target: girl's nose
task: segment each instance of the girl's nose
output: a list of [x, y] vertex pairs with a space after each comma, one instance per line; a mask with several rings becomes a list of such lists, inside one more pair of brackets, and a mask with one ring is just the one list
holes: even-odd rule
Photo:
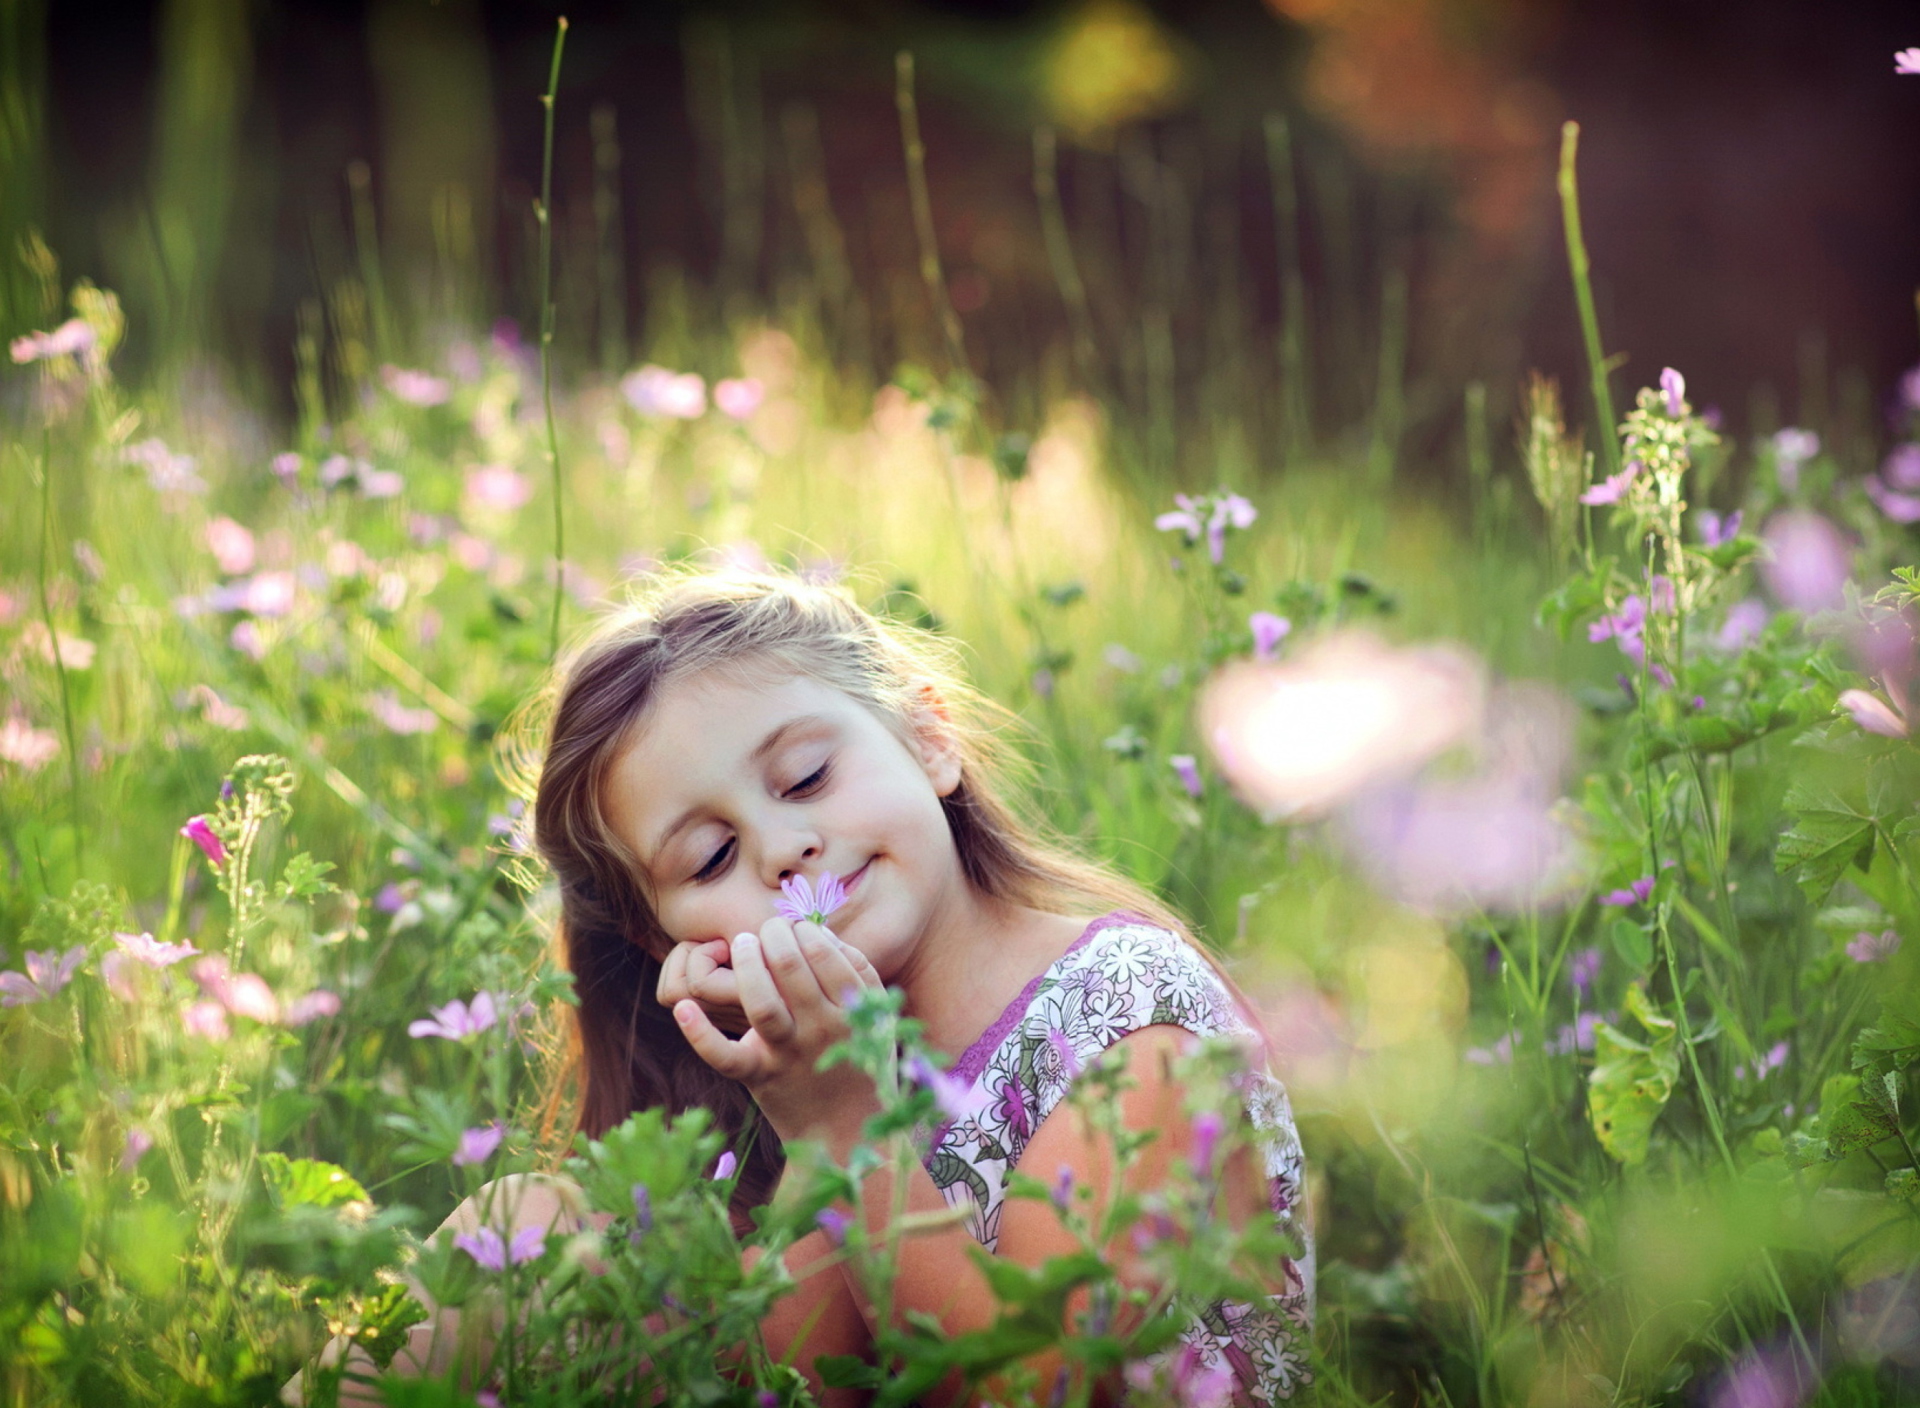
[[771, 883], [776, 886], [800, 872], [807, 862], [818, 858], [822, 851], [818, 837], [811, 833], [796, 833], [784, 839], [771, 854], [776, 872]]

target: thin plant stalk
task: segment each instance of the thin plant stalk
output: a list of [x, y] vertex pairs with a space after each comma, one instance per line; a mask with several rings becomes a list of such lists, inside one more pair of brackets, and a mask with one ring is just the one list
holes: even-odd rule
[[1269, 114], [1265, 123], [1265, 140], [1274, 213], [1276, 254], [1279, 266], [1281, 301], [1278, 347], [1284, 449], [1287, 461], [1297, 460], [1305, 451], [1311, 436], [1308, 375], [1306, 285], [1300, 255], [1298, 188], [1289, 122], [1284, 114]]
[[1569, 266], [1576, 298], [1589, 370], [1594, 410], [1599, 423], [1596, 435], [1603, 461], [1603, 473], [1609, 477], [1619, 471], [1619, 449], [1615, 431], [1617, 421], [1609, 384], [1609, 369], [1602, 347], [1590, 277], [1590, 264], [1582, 232], [1575, 175], [1579, 123], [1570, 120], [1564, 124], [1557, 182], [1567, 243]]
[[1083, 384], [1090, 390], [1097, 390], [1099, 379], [1096, 358], [1096, 342], [1086, 291], [1073, 250], [1059, 194], [1057, 176], [1057, 140], [1053, 128], [1044, 125], [1035, 129], [1033, 140], [1034, 164], [1034, 188], [1048, 260], [1069, 316], [1076, 367]]
[[39, 605], [57, 677], [66, 742], [76, 869], [84, 859], [85, 831], [83, 823], [81, 774], [76, 725], [68, 676], [52, 611], [48, 578], [53, 530], [51, 476], [51, 429], [49, 425], [42, 428], [40, 463], [41, 493], [41, 538], [37, 580]]
[[915, 64], [912, 52], [903, 50], [896, 57], [896, 99], [905, 156], [912, 213], [919, 253], [919, 271], [945, 339], [954, 374], [970, 374], [962, 327], [947, 291], [938, 245], [925, 169], [925, 152], [919, 125], [915, 92]]
[[553, 400], [551, 354], [554, 332], [555, 310], [552, 294], [552, 260], [551, 197], [555, 111], [558, 79], [569, 21], [562, 15], [558, 20], [551, 60], [548, 90], [541, 99], [544, 110], [544, 123], [541, 195], [535, 211], [539, 227], [541, 278], [540, 312], [541, 326], [539, 351], [543, 409], [553, 508], [554, 552], [554, 591], [549, 656], [550, 662], [558, 657], [565, 588], [564, 494]]

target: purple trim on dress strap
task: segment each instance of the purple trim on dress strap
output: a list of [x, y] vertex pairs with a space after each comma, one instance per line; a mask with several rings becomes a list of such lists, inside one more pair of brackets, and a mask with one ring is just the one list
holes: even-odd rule
[[1128, 924], [1149, 923], [1144, 917], [1125, 911], [1116, 911], [1093, 920], [1067, 950], [1045, 970], [1030, 981], [980, 1037], [975, 1040], [956, 1062], [950, 1073], [953, 1078], [965, 1081], [970, 1085], [979, 1079], [991, 1058], [1014, 1028], [1023, 1020], [1042, 983], [1066, 958], [1084, 947], [1095, 934], [1107, 928]]

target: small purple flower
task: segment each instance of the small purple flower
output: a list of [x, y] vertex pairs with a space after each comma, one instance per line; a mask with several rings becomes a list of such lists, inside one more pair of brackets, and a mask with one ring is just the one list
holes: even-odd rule
[[[1903, 477], [1920, 479], [1920, 446], [1906, 445], [1896, 450], [1883, 467], [1882, 474], [1867, 477], [1863, 487], [1868, 496], [1888, 519], [1900, 524], [1911, 524], [1920, 520], [1920, 494], [1902, 491], [1903, 486], [1895, 480], [1896, 466]], [[1920, 484], [1913, 484], [1905, 488], [1920, 488]]]
[[1723, 651], [1738, 652], [1760, 635], [1771, 615], [1764, 603], [1749, 597], [1731, 607], [1715, 639], [1716, 646]]
[[1760, 1079], [1784, 1065], [1790, 1050], [1789, 1043], [1783, 1040], [1774, 1044], [1768, 1051], [1757, 1057], [1751, 1069], [1743, 1065], [1735, 1068], [1736, 1079]]
[[85, 945], [76, 945], [62, 954], [53, 950], [29, 951], [24, 954], [24, 972], [0, 971], [0, 1006], [25, 1005], [52, 998], [68, 985], [87, 953]]
[[1895, 709], [1875, 695], [1863, 690], [1849, 689], [1839, 694], [1837, 703], [1849, 713], [1857, 725], [1864, 730], [1884, 737], [1899, 738], [1906, 737], [1909, 731], [1906, 719]]
[[845, 1244], [847, 1233], [852, 1221], [849, 1216], [833, 1208], [823, 1208], [816, 1216], [816, 1223], [825, 1233], [831, 1245], [839, 1248]]
[[726, 1150], [718, 1157], [712, 1177], [712, 1181], [723, 1181], [733, 1177], [737, 1169], [738, 1161], [735, 1152], [731, 1150]]
[[1203, 783], [1197, 767], [1197, 761], [1195, 755], [1182, 754], [1170, 756], [1169, 762], [1184, 789], [1194, 798], [1199, 798], [1203, 791]]
[[1561, 1026], [1553, 1039], [1546, 1043], [1545, 1050], [1552, 1055], [1568, 1055], [1575, 1051], [1592, 1051], [1595, 1045], [1595, 1030], [1601, 1018], [1595, 1012], [1581, 1012], [1574, 1023]]
[[1263, 661], [1273, 659], [1277, 648], [1291, 631], [1291, 624], [1288, 618], [1269, 612], [1253, 612], [1249, 618], [1255, 658]]
[[1789, 608], [1806, 614], [1838, 607], [1844, 599], [1844, 587], [1850, 572], [1850, 550], [1839, 529], [1821, 515], [1795, 510], [1776, 515], [1766, 527], [1765, 540], [1771, 556], [1762, 569], [1774, 596]]
[[1723, 517], [1713, 510], [1700, 510], [1696, 516], [1703, 545], [1709, 548], [1717, 548], [1731, 542], [1738, 536], [1744, 512], [1737, 510]]
[[1575, 992], [1584, 997], [1589, 993], [1602, 965], [1602, 950], [1597, 946], [1592, 946], [1575, 953], [1569, 965], [1569, 982]]
[[461, 1135], [458, 1148], [450, 1161], [457, 1166], [472, 1166], [486, 1162], [502, 1143], [506, 1130], [502, 1123], [496, 1121], [485, 1126], [466, 1129]]
[[1787, 427], [1775, 433], [1770, 442], [1774, 454], [1776, 478], [1783, 492], [1791, 494], [1798, 490], [1800, 472], [1804, 464], [1820, 452], [1821, 442], [1817, 433], [1795, 427]]
[[164, 968], [201, 953], [190, 942], [168, 943], [155, 940], [150, 933], [129, 934], [116, 932], [113, 936], [120, 950], [147, 966], [156, 969]]
[[1246, 529], [1257, 519], [1257, 511], [1248, 500], [1235, 493], [1223, 493], [1216, 498], [1207, 527], [1208, 548], [1211, 561], [1217, 566], [1224, 561], [1225, 538], [1229, 528]]
[[[771, 1389], [761, 1389], [758, 1394], [756, 1401], [759, 1408], [779, 1408], [780, 1401], [778, 1395]], [[721, 383], [722, 387], [728, 383]]]
[[1895, 54], [1895, 74], [1900, 75], [1920, 75], [1920, 47], [1910, 47]]
[[1496, 1041], [1491, 1047], [1469, 1047], [1463, 1054], [1465, 1060], [1472, 1064], [1487, 1066], [1510, 1063], [1512, 1058], [1513, 1034], [1509, 1032]]
[[187, 838], [200, 848], [212, 864], [217, 866], [225, 863], [227, 853], [223, 843], [214, 832], [205, 815], [198, 815], [190, 818], [177, 833]]
[[317, 988], [292, 999], [284, 1006], [281, 1015], [282, 1024], [291, 1028], [303, 1027], [319, 1019], [336, 1015], [341, 1009], [341, 998], [335, 993], [327, 989]]
[[1051, 1200], [1056, 1209], [1063, 1214], [1067, 1212], [1071, 1203], [1075, 1182], [1074, 1171], [1070, 1165], [1063, 1163], [1059, 1167], [1058, 1175], [1050, 1193]]
[[378, 912], [391, 915], [397, 913], [407, 902], [406, 893], [398, 883], [388, 881], [377, 893], [373, 901], [373, 906]]
[[654, 1217], [651, 1205], [650, 1191], [644, 1183], [637, 1183], [630, 1189], [635, 1211], [635, 1231], [631, 1239], [636, 1242], [641, 1235], [652, 1230], [654, 1223]]
[[523, 1227], [513, 1234], [510, 1242], [504, 1241], [498, 1232], [484, 1225], [473, 1234], [458, 1234], [454, 1239], [455, 1248], [466, 1251], [483, 1269], [502, 1272], [509, 1264], [518, 1265], [537, 1259], [545, 1252], [545, 1232], [536, 1226]]
[[846, 902], [847, 894], [841, 879], [831, 872], [823, 872], [816, 882], [810, 882], [805, 875], [795, 873], [781, 883], [782, 898], [774, 903], [779, 915], [795, 923], [804, 921], [821, 924]]
[[936, 1068], [923, 1056], [917, 1054], [908, 1062], [908, 1072], [913, 1081], [931, 1091], [943, 1115], [950, 1120], [963, 1119], [969, 1111], [968, 1094], [970, 1087], [968, 1083]]
[[129, 1128], [126, 1133], [119, 1167], [122, 1172], [132, 1172], [143, 1156], [153, 1148], [155, 1141], [153, 1135], [145, 1129], [135, 1126]]
[[1225, 1129], [1225, 1121], [1219, 1113], [1211, 1110], [1201, 1112], [1193, 1117], [1191, 1124], [1192, 1152], [1191, 1161], [1196, 1171], [1203, 1177], [1212, 1177], [1214, 1157], [1218, 1141]]
[[1179, 494], [1174, 496], [1177, 509], [1158, 515], [1153, 522], [1158, 531], [1179, 531], [1189, 545], [1197, 542], [1205, 530], [1201, 514], [1205, 507], [1204, 498]]
[[498, 1017], [494, 994], [482, 990], [469, 1003], [456, 1000], [432, 1010], [432, 1018], [417, 1020], [409, 1024], [408, 1033], [412, 1038], [437, 1037], [452, 1040], [461, 1040], [491, 1028], [496, 1024]]
[[1653, 876], [1646, 876], [1632, 882], [1627, 888], [1613, 890], [1601, 897], [1601, 903], [1609, 906], [1626, 907], [1645, 902], [1649, 896], [1655, 883]]
[[1679, 419], [1686, 413], [1687, 407], [1685, 399], [1686, 386], [1684, 376], [1672, 367], [1662, 369], [1659, 380], [1660, 388], [1665, 400], [1666, 413], [1670, 418]]
[[1866, 930], [1859, 931], [1846, 945], [1845, 952], [1855, 963], [1862, 964], [1886, 961], [1901, 947], [1901, 937], [1894, 929], [1888, 928], [1877, 934]]
[[1637, 461], [1631, 461], [1620, 472], [1604, 479], [1601, 483], [1590, 488], [1579, 496], [1579, 502], [1591, 506], [1609, 505], [1619, 502], [1632, 482], [1642, 472], [1642, 465]]

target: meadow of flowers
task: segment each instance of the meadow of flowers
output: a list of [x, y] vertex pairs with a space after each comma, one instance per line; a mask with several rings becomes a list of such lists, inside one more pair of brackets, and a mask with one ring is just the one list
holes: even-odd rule
[[[1173, 425], [1240, 469], [1182, 480], [1119, 406], [1058, 379], [987, 389], [951, 362], [869, 386], [845, 371], [803, 306], [689, 320], [617, 376], [548, 363], [512, 323], [304, 346], [291, 424], [242, 403], [211, 376], [117, 377], [121, 304], [37, 250], [46, 316], [10, 348], [0, 477], [0, 1402], [268, 1403], [338, 1335], [384, 1367], [417, 1317], [406, 1279], [510, 1327], [490, 1361], [383, 1387], [390, 1404], [803, 1403], [804, 1382], [758, 1349], [753, 1327], [780, 1286], [774, 1257], [746, 1270], [723, 1204], [733, 1159], [702, 1121], [642, 1114], [600, 1142], [569, 1145], [544, 1102], [569, 981], [546, 948], [547, 899], [522, 831], [529, 738], [518, 713], [564, 641], [635, 578], [685, 557], [801, 571], [964, 643], [979, 683], [1024, 719], [1031, 808], [1183, 909], [1260, 1006], [1303, 1127], [1319, 1246], [1317, 1355], [1289, 1368], [1304, 1402], [1751, 1407], [1893, 1404], [1920, 1394], [1920, 1176], [1911, 1070], [1920, 1057], [1920, 762], [1911, 737], [1920, 506], [1920, 368], [1890, 388], [1884, 442], [1840, 456], [1812, 425], [1736, 442], [1669, 368], [1616, 416], [1604, 373], [1586, 414], [1535, 378], [1512, 463], [1477, 461], [1464, 489], [1343, 438], [1247, 455], [1245, 427]], [[843, 1378], [905, 1405], [955, 1365], [981, 1375], [1061, 1338], [1074, 1365], [1125, 1372], [1137, 1402], [1219, 1405], [1227, 1387], [1183, 1363], [1144, 1368], [1168, 1321], [1115, 1332], [1112, 1276], [1091, 1249], [1131, 1222], [1165, 1271], [1161, 1300], [1212, 1301], [1286, 1248], [1209, 1218], [1207, 1159], [1157, 1207], [1103, 1207], [1031, 1178], [1087, 1234], [1086, 1254], [996, 1279], [1002, 1323], [960, 1341], [905, 1325]], [[421, 1241], [463, 1195], [562, 1160], [606, 1230]], [[871, 1002], [847, 1051], [891, 1092], [864, 1159], [899, 1158], [948, 1094], [894, 1005]], [[744, 1240], [775, 1249], [831, 1219], [850, 1172], [823, 1163]], [[831, 1224], [881, 1305], [901, 1245]], [[1190, 1071], [1201, 1129], [1222, 1075], [1203, 1052]], [[1096, 1125], [1122, 1073], [1098, 1068], [1078, 1099]], [[1087, 1402], [1079, 1379], [1025, 1385], [1031, 1402]], [[340, 1367], [305, 1369], [307, 1402], [333, 1401]], [[1062, 1325], [1069, 1291], [1097, 1287], [1094, 1315]]]

